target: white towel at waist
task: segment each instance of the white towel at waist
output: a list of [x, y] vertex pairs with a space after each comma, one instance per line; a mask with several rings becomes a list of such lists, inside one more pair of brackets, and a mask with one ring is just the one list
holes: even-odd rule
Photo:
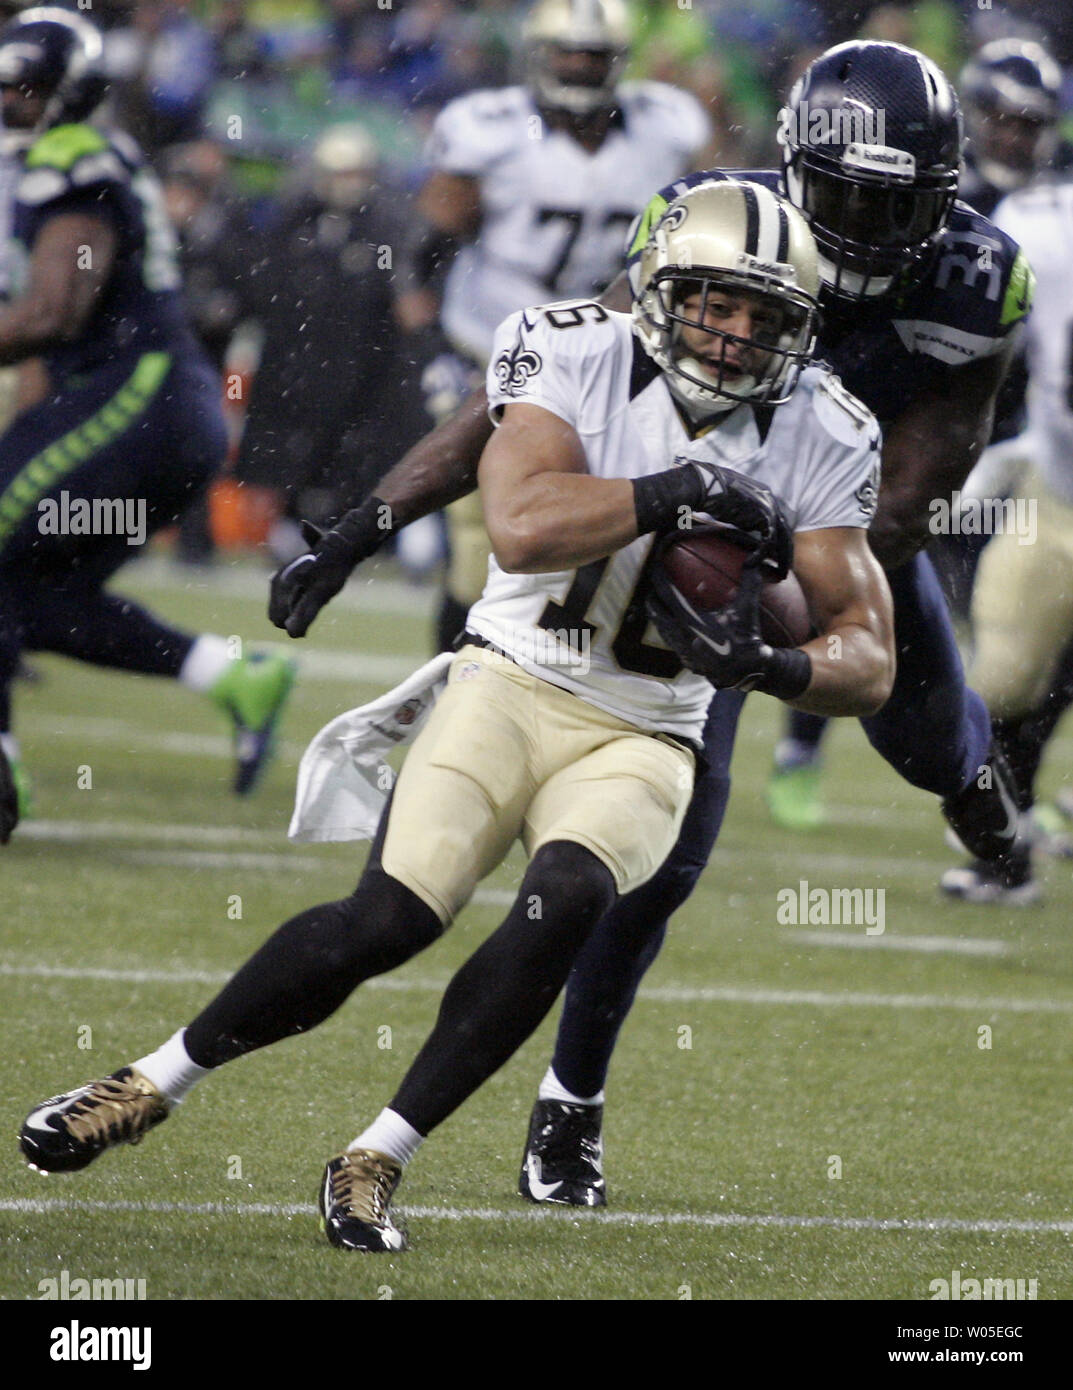
[[313, 738], [302, 758], [298, 774], [295, 807], [288, 833], [291, 840], [323, 842], [374, 838], [390, 786], [382, 786], [385, 754], [397, 745], [410, 742], [421, 729], [437, 697], [446, 684], [447, 670], [455, 654], [446, 652], [426, 664], [395, 689], [368, 704], [337, 716]]

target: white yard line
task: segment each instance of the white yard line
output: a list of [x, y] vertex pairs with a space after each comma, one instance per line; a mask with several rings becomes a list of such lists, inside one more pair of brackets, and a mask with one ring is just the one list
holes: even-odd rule
[[[125, 592], [124, 579], [134, 581], [125, 586], [133, 594], [135, 590], [163, 592], [176, 595], [190, 594], [208, 598], [219, 597], [248, 599], [266, 606], [272, 569], [266, 566], [262, 571], [251, 565], [220, 564], [200, 570], [183, 568], [155, 557], [150, 557], [126, 566], [116, 582], [117, 590]], [[332, 603], [332, 613], [346, 611], [415, 618], [430, 618], [441, 602], [438, 583], [413, 584], [395, 575], [377, 574], [374, 561], [358, 571]]]
[[[1065, 1014], [1073, 1013], [1073, 1000], [872, 993], [807, 990], [777, 990], [742, 986], [702, 987], [673, 984], [640, 988], [639, 999], [659, 1003], [719, 1003], [774, 1006], [836, 1008], [952, 1009], [986, 1015], [999, 1012]], [[42, 963], [0, 962], [0, 977], [109, 981], [122, 983], [201, 984], [223, 984], [230, 976], [230, 972], [192, 969], [141, 969], [51, 965]], [[407, 977], [385, 976], [366, 981], [363, 989], [423, 993], [442, 993], [449, 982], [448, 977]]]
[[[645, 1227], [688, 1226], [703, 1228], [826, 1229], [851, 1231], [998, 1234], [1073, 1234], [1073, 1221], [994, 1219], [846, 1217], [724, 1213], [590, 1211], [543, 1208], [524, 1209], [466, 1208], [415, 1205], [398, 1207], [399, 1213], [410, 1218], [453, 1221], [533, 1223], [554, 1220], [573, 1224], [580, 1218], [601, 1225]], [[64, 1199], [0, 1198], [0, 1211], [31, 1215], [45, 1215], [67, 1211], [224, 1216], [315, 1217], [318, 1209], [312, 1204], [121, 1201], [95, 1201]]]
[[[711, 864], [717, 874], [721, 862], [759, 860], [777, 871], [770, 877], [773, 907], [783, 877], [800, 874], [803, 865], [808, 869], [812, 886], [841, 887], [846, 883], [819, 879], [818, 875], [852, 875], [858, 887], [866, 876], [880, 878], [901, 874], [931, 877], [950, 865], [950, 860], [930, 860], [914, 857], [884, 856], [854, 856], [836, 853], [817, 853], [813, 847], [802, 846], [801, 852], [779, 851], [743, 845], [717, 846]], [[240, 843], [244, 841], [287, 846], [284, 826], [277, 832], [261, 830], [245, 831], [238, 827], [218, 829], [197, 825], [169, 825], [161, 827], [145, 823], [117, 821], [28, 821], [18, 828], [20, 838], [71, 843], [112, 838], [131, 841], [184, 840], [194, 843]], [[220, 750], [230, 756], [230, 746], [220, 740]], [[295, 860], [280, 860], [277, 867], [284, 868]], [[212, 740], [205, 738], [197, 741], [207, 746]]]
[[787, 930], [782, 934], [802, 944], [857, 949], [888, 950], [927, 953], [947, 953], [976, 956], [998, 957], [1009, 954], [1010, 949], [1006, 943], [996, 940], [938, 936], [899, 936], [886, 933], [868, 936], [863, 929], [851, 932], [800, 930]]

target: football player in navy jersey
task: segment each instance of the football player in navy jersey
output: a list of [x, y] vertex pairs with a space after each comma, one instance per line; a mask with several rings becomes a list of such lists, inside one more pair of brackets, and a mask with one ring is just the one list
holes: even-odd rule
[[1028, 40], [1007, 37], [987, 44], [966, 64], [959, 77], [958, 89], [965, 116], [967, 143], [959, 197], [989, 218], [1004, 197], [1029, 183], [1045, 168], [1068, 168], [1073, 151], [1059, 136], [1062, 72], [1043, 46]]
[[[1073, 151], [1059, 136], [1061, 70], [1041, 45], [1021, 38], [1005, 38], [986, 44], [964, 67], [957, 83], [967, 134], [958, 197], [989, 219], [1002, 198], [1052, 169], [1068, 167]], [[810, 830], [823, 822], [819, 764], [825, 721], [790, 710], [786, 723], [787, 735], [779, 744], [767, 795], [773, 818], [786, 829]], [[1043, 748], [1038, 733], [1045, 739], [1073, 697], [1073, 649], [1069, 650], [1056, 673], [1054, 691], [1031, 725], [1032, 734], [1011, 744], [1000, 729], [995, 735], [1017, 783], [1020, 803], [1031, 809], [1031, 782]], [[981, 534], [936, 535], [931, 552], [942, 574], [945, 591], [955, 611], [966, 618], [976, 565], [989, 538]], [[949, 871], [942, 879], [944, 890], [971, 901], [1000, 903], [1022, 901], [1035, 894], [1020, 884], [1011, 885], [988, 862], [982, 861]], [[992, 446], [1017, 437], [1025, 427], [1026, 370], [1022, 354], [1016, 355], [997, 399]], [[1047, 808], [1040, 809], [1051, 834], [1029, 823], [1035, 844], [1068, 850], [1069, 841], [1058, 832], [1061, 818]], [[989, 489], [1007, 490], [999, 452], [985, 462]]]
[[[646, 208], [630, 250], [636, 262], [652, 226], [681, 189], [741, 176], [783, 191], [808, 217], [820, 251], [822, 327], [819, 351], [885, 425], [877, 514], [871, 530], [872, 547], [886, 569], [894, 598], [898, 668], [894, 690], [883, 711], [862, 722], [872, 744], [907, 780], [940, 796], [947, 819], [972, 854], [991, 865], [1012, 894], [1031, 895], [1031, 873], [1004, 763], [992, 753], [989, 719], [981, 699], [967, 688], [945, 603], [922, 548], [930, 537], [931, 501], [958, 489], [990, 436], [995, 397], [1032, 296], [1032, 273], [1014, 241], [956, 199], [962, 134], [957, 97], [942, 73], [923, 56], [898, 44], [857, 42], [837, 46], [816, 60], [797, 83], [780, 120], [785, 162], [781, 173], [700, 172], [659, 193]], [[654, 878], [618, 903], [590, 935], [571, 972], [552, 1065], [542, 1082], [523, 1161], [521, 1192], [534, 1200], [589, 1206], [605, 1204], [601, 1131], [603, 1088], [612, 1048], [643, 974], [659, 951], [668, 918], [687, 898], [713, 850], [729, 791], [730, 756], [743, 695], [725, 689], [712, 700], [705, 735], [706, 769], [700, 774], [678, 844]], [[274, 579], [269, 616], [294, 637], [303, 636], [321, 607], [342, 587], [355, 564], [375, 552], [387, 533], [473, 488], [477, 459], [491, 431], [479, 393], [400, 461], [369, 499]], [[622, 279], [604, 297], [610, 307], [623, 307]]]
[[267, 757], [274, 725], [294, 679], [294, 663], [276, 654], [236, 655], [225, 637], [178, 632], [104, 586], [153, 531], [174, 521], [207, 482], [226, 448], [219, 380], [185, 326], [173, 238], [156, 180], [130, 141], [88, 123], [106, 92], [99, 33], [83, 16], [54, 7], [27, 10], [0, 32], [0, 84], [5, 128], [21, 147], [22, 171], [16, 189], [14, 229], [25, 263], [20, 291], [0, 313], [0, 366], [40, 356], [48, 372], [49, 390], [0, 436], [0, 741], [24, 804], [25, 782], [10, 725], [10, 685], [22, 650], [51, 650], [93, 664], [174, 678], [209, 695], [234, 722], [238, 756], [235, 791], [250, 790]]

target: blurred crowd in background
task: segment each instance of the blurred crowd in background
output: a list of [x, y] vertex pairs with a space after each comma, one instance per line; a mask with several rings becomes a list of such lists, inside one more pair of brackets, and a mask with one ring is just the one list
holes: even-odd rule
[[[195, 326], [220, 366], [235, 425], [234, 478], [214, 490], [212, 525], [204, 512], [188, 519], [182, 550], [191, 561], [209, 556], [213, 543], [262, 542], [279, 516], [277, 468], [302, 475], [305, 496], [288, 498], [287, 512], [329, 516], [356, 498], [428, 427], [417, 389], [430, 352], [392, 305], [392, 271], [375, 248], [402, 245], [411, 201], [426, 173], [425, 144], [433, 119], [446, 103], [474, 89], [522, 81], [519, 38], [527, 4], [506, 0], [80, 0], [77, 6], [104, 31], [114, 120], [138, 140], [164, 180], [167, 205], [181, 237], [188, 303]], [[632, 0], [633, 42], [627, 77], [667, 81], [695, 93], [711, 112], [716, 132], [705, 162], [732, 167], [766, 167], [778, 161], [775, 116], [795, 76], [828, 45], [861, 35], [903, 42], [928, 53], [956, 81], [963, 64], [984, 42], [1014, 34], [1039, 40], [1064, 69], [1063, 123], [1073, 127], [1073, 4], [1068, 0], [931, 0], [873, 5], [855, 0]], [[244, 445], [239, 443], [256, 367], [254, 402]], [[304, 339], [301, 354], [272, 348]], [[340, 466], [340, 457], [363, 460], [357, 472]], [[25, 7], [0, 2], [0, 13]]]

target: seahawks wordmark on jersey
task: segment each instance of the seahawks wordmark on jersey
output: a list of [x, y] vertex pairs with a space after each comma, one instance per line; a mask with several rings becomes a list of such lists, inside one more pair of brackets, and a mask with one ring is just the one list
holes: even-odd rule
[[526, 87], [476, 92], [450, 103], [435, 120], [429, 161], [438, 171], [475, 178], [480, 184], [482, 220], [478, 241], [461, 249], [449, 273], [442, 312], [442, 323], [457, 350], [486, 363], [495, 329], [506, 315], [523, 306], [557, 298], [596, 295], [620, 269], [623, 236], [652, 189], [673, 173], [688, 168], [690, 157], [708, 140], [711, 125], [695, 97], [663, 83], [639, 82], [618, 88], [619, 110], [601, 147], [591, 153], [565, 131], [549, 128]]
[[[914, 398], [938, 386], [947, 370], [1003, 352], [1031, 307], [1033, 279], [1028, 260], [1010, 235], [966, 205], [958, 201], [921, 276], [901, 291], [846, 306], [820, 292], [823, 314], [816, 356], [831, 365], [851, 392], [863, 401], [886, 427]], [[784, 194], [781, 176], [773, 171], [710, 170], [688, 176], [662, 189], [648, 204], [631, 233], [627, 248], [632, 282], [650, 231], [672, 201], [689, 189], [727, 179], [747, 179]]]
[[[807, 368], [787, 404], [777, 407], [737, 406], [698, 439], [690, 439], [662, 373], [639, 345], [629, 316], [608, 311], [594, 302], [575, 301], [519, 311], [499, 326], [488, 371], [489, 408], [495, 421], [510, 403], [537, 404], [564, 420], [578, 432], [592, 475], [607, 479], [651, 475], [689, 457], [716, 462], [768, 486], [783, 504], [796, 532], [835, 527], [867, 527], [874, 513], [879, 472], [879, 428], [874, 418], [825, 368]], [[471, 610], [466, 626], [538, 676], [643, 729], [699, 741], [713, 688], [706, 680], [686, 670], [661, 642], [645, 613], [645, 571], [655, 540], [648, 534], [606, 558], [570, 571], [522, 575], [503, 572], [492, 557], [484, 595]]]
[[1048, 487], [1058, 496], [1073, 505], [1073, 265], [1070, 260], [1070, 248], [1073, 243], [1073, 181], [1044, 182], [1010, 196], [995, 210], [995, 223], [1021, 244], [1037, 278], [1039, 291], [1027, 329], [1026, 344], [1029, 375], [1028, 408], [1028, 431], [1033, 439], [1033, 460]]

